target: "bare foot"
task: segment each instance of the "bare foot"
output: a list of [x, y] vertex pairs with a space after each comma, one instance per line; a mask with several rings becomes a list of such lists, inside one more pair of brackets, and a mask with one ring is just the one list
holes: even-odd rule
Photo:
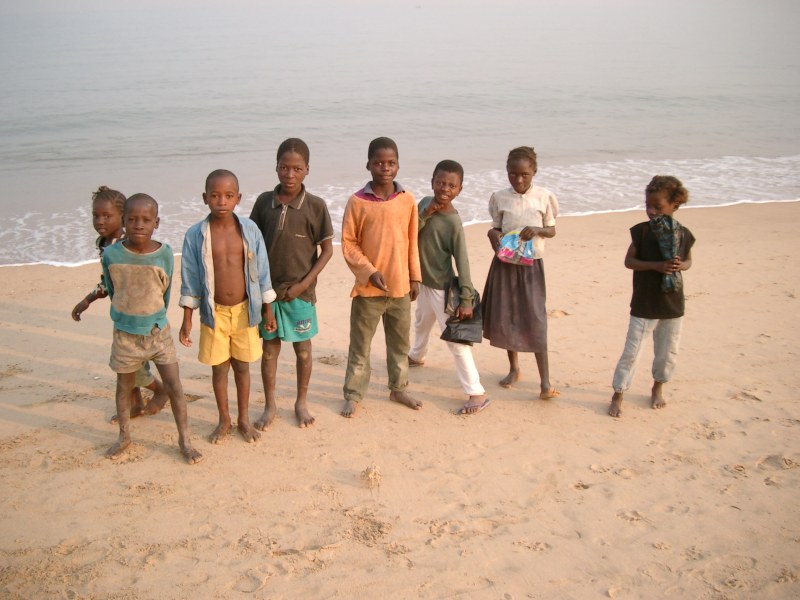
[[520, 379], [520, 374], [518, 370], [513, 369], [509, 371], [507, 376], [500, 380], [499, 385], [505, 388], [509, 388]]
[[390, 394], [390, 400], [404, 405], [415, 410], [419, 410], [422, 406], [422, 402], [414, 399], [404, 391], [392, 391]]
[[342, 409], [340, 414], [344, 417], [348, 418], [352, 418], [355, 414], [359, 403], [351, 400], [346, 400], [343, 408]]
[[297, 401], [295, 405], [295, 412], [298, 422], [300, 428], [305, 428], [311, 425], [315, 422], [315, 418], [308, 411], [307, 403], [304, 399], [303, 401]]
[[203, 457], [202, 454], [188, 443], [180, 443], [180, 449], [181, 453], [185, 458], [189, 464], [196, 464], [201, 461]]
[[237, 424], [237, 429], [244, 439], [246, 441], [249, 443], [253, 443], [260, 439], [261, 433], [250, 424], [248, 420], [247, 422], [240, 421]]
[[226, 422], [220, 422], [218, 426], [214, 430], [209, 438], [209, 441], [214, 444], [218, 444], [222, 442], [230, 433], [231, 429], [231, 425], [230, 420]]
[[264, 411], [260, 418], [255, 421], [254, 426], [257, 430], [264, 431], [274, 421], [276, 414], [276, 407], [272, 406], [267, 406]]
[[112, 446], [106, 451], [106, 457], [112, 460], [119, 458], [129, 446], [131, 442], [130, 438], [125, 438], [120, 435], [120, 439]]
[[144, 408], [143, 414], [149, 416], [159, 413], [165, 406], [169, 398], [167, 394], [162, 387], [159, 392], [155, 393]]
[[548, 388], [550, 389], [540, 391], [539, 399], [543, 400], [547, 400], [555, 398], [560, 396], [560, 391], [554, 388]]
[[651, 405], [653, 409], [660, 409], [664, 408], [667, 404], [663, 396], [662, 391], [662, 386], [660, 383], [656, 382], [653, 386], [651, 394]]
[[408, 358], [409, 367], [421, 367], [425, 365], [424, 360], [418, 360], [412, 359], [409, 355]]
[[623, 393], [615, 392], [612, 397], [612, 400], [608, 412], [609, 415], [616, 418], [621, 417], [622, 412], [621, 407], [623, 400]]

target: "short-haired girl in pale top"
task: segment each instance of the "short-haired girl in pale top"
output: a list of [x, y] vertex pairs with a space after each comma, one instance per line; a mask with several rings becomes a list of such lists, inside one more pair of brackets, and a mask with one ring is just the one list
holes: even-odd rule
[[496, 255], [504, 235], [516, 233], [523, 242], [531, 242], [534, 259], [527, 264], [516, 264], [501, 261], [497, 255], [493, 258], [487, 278], [482, 305], [484, 320], [483, 336], [494, 346], [506, 349], [509, 362], [509, 374], [499, 382], [502, 387], [510, 387], [520, 379], [519, 352], [534, 352], [540, 377], [539, 399], [552, 399], [560, 394], [550, 383], [547, 337], [546, 289], [543, 257], [546, 238], [552, 238], [556, 234], [555, 219], [558, 214], [558, 203], [554, 194], [546, 189], [533, 185], [532, 181], [537, 172], [537, 155], [532, 147], [523, 146], [511, 150], [508, 156], [506, 166], [510, 187], [493, 193], [489, 202], [489, 211], [492, 218], [492, 227], [487, 234]]
[[[104, 250], [124, 237], [123, 220], [123, 211], [126, 198], [121, 192], [102, 185], [92, 195], [92, 224], [98, 235], [95, 244], [101, 258]], [[155, 414], [165, 406], [168, 396], [160, 380], [152, 375], [148, 361], [137, 373], [131, 406], [131, 418]], [[71, 313], [73, 320], [80, 321], [82, 313], [86, 311], [93, 302], [108, 296], [105, 280], [101, 273], [100, 281], [91, 292], [75, 305]], [[153, 396], [146, 406], [141, 391], [141, 386], [153, 391]], [[117, 414], [110, 419], [115, 423]]]

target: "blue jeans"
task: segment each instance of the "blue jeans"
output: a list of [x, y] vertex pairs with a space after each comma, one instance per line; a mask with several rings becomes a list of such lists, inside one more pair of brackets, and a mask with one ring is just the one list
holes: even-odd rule
[[652, 332], [654, 343], [654, 359], [652, 367], [653, 380], [664, 384], [671, 379], [677, 360], [682, 322], [682, 317], [670, 319], [648, 319], [631, 316], [624, 350], [615, 369], [612, 386], [615, 392], [622, 393], [628, 390], [634, 376], [645, 337]]

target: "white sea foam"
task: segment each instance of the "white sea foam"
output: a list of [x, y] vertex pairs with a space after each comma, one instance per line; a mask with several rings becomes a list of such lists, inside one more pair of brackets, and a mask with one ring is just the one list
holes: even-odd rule
[[[733, 204], [800, 200], [800, 155], [774, 158], [726, 157], [708, 160], [632, 160], [564, 166], [542, 167], [534, 182], [551, 190], [558, 196], [562, 216], [579, 216], [616, 211], [638, 210], [642, 208], [644, 188], [654, 174], [672, 174], [680, 178], [690, 191], [690, 207], [726, 206]], [[84, 264], [96, 258], [90, 215], [86, 206], [49, 215], [31, 211], [0, 226], [0, 245], [3, 265], [46, 264], [69, 266]], [[455, 203], [465, 224], [488, 222], [487, 202], [492, 192], [508, 186], [505, 170], [492, 170], [466, 175], [463, 191]], [[172, 246], [176, 253], [180, 252], [184, 233], [189, 226], [205, 217], [206, 209], [201, 199], [194, 197], [161, 204], [161, 224], [155, 236]], [[348, 196], [365, 182], [353, 182], [349, 184], [329, 184], [310, 190], [327, 200], [338, 242], [345, 204]], [[428, 177], [416, 176], [398, 180], [419, 198], [430, 193]], [[257, 197], [252, 194], [243, 198], [237, 213], [248, 216]]]

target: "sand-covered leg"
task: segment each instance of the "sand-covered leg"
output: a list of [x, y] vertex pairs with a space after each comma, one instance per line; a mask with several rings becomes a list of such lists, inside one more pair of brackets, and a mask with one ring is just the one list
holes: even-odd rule
[[609, 406], [608, 413], [611, 416], [616, 418], [621, 417], [622, 413], [621, 407], [623, 400], [623, 392], [615, 392], [612, 397], [611, 402]]
[[663, 396], [663, 390], [662, 392], [663, 382], [654, 381], [653, 386], [651, 392], [651, 405], [653, 409], [661, 409], [665, 407], [667, 403]]
[[230, 434], [231, 428], [231, 419], [229, 411], [229, 404], [227, 387], [228, 381], [228, 374], [230, 366], [230, 361], [226, 361], [220, 364], [212, 366], [212, 384], [219, 415], [219, 420], [218, 425], [209, 437], [210, 442], [216, 444], [220, 443]]
[[508, 375], [499, 381], [499, 385], [505, 388], [509, 388], [520, 379], [520, 374], [518, 353], [514, 351], [507, 351], [509, 363], [509, 371]]
[[169, 397], [162, 383], [158, 378], [154, 378], [152, 383], [145, 387], [154, 393], [153, 395], [145, 407], [144, 412], [145, 415], [152, 415], [156, 414], [162, 410], [169, 399]]
[[250, 377], [249, 363], [241, 361], [231, 357], [230, 362], [233, 371], [237, 395], [237, 406], [238, 410], [237, 423], [237, 428], [244, 440], [250, 443], [260, 440], [261, 434], [250, 422], [249, 415]]
[[264, 391], [265, 395], [265, 407], [261, 416], [255, 421], [254, 426], [258, 430], [263, 431], [274, 421], [277, 411], [277, 405], [275, 395], [278, 359], [281, 348], [281, 341], [278, 337], [273, 340], [263, 340], [263, 350], [262, 359], [260, 364]]
[[119, 458], [131, 443], [130, 430], [130, 421], [131, 399], [135, 381], [135, 373], [118, 373], [115, 397], [117, 414], [117, 420], [119, 427], [119, 436], [117, 442], [108, 449], [106, 453], [106, 457], [113, 459]]
[[295, 414], [300, 428], [305, 428], [311, 425], [315, 422], [315, 418], [309, 413], [307, 402], [307, 394], [313, 365], [312, 356], [312, 345], [310, 340], [306, 340], [301, 342], [295, 342], [293, 345], [296, 356], [297, 388], [297, 394], [295, 406]]
[[178, 362], [174, 363], [156, 366], [163, 380], [163, 384], [168, 395], [173, 415], [179, 435], [179, 446], [181, 453], [189, 464], [196, 464], [202, 460], [202, 454], [191, 445], [188, 424], [188, 413], [186, 400], [180, 379]]

